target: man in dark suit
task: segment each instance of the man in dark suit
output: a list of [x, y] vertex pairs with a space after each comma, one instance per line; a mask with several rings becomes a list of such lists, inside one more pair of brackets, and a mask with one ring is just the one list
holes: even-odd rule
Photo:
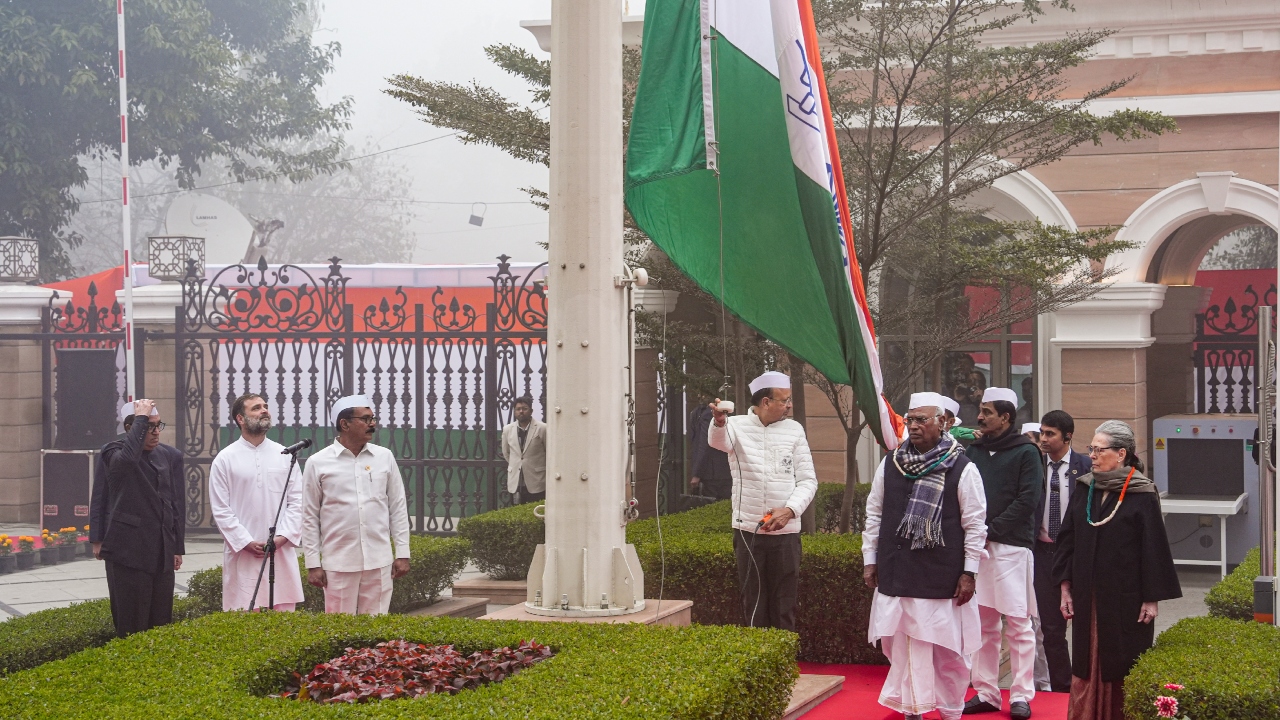
[[[105, 458], [123, 445], [124, 435], [119, 435], [116, 439], [104, 444], [99, 450], [95, 460], [91, 497], [89, 523], [89, 537], [95, 558], [101, 560], [101, 546], [109, 521], [107, 512], [106, 493], [108, 470]], [[129, 432], [134, 418], [133, 411], [133, 403], [129, 402], [122, 408], [121, 417], [125, 434]]]
[[175, 573], [181, 567], [185, 532], [185, 498], [182, 491], [183, 459], [178, 449], [159, 443], [160, 433], [164, 426], [152, 400], [143, 399], [133, 402], [133, 416], [126, 419], [128, 430], [121, 441], [104, 446], [103, 459], [106, 470], [103, 492], [105, 503], [95, 515], [91, 507], [91, 519], [106, 518], [97, 555], [105, 561], [113, 620], [118, 638], [171, 622]]
[[1072, 452], [1071, 441], [1074, 431], [1074, 418], [1062, 410], [1054, 410], [1045, 414], [1041, 420], [1040, 445], [1045, 461], [1045, 486], [1037, 511], [1037, 535], [1034, 551], [1034, 582], [1043, 638], [1042, 645], [1048, 668], [1050, 689], [1054, 692], [1070, 692], [1071, 664], [1066, 635], [1066, 622], [1060, 610], [1060, 592], [1052, 577], [1058, 533], [1070, 499], [1079, 480], [1092, 470], [1089, 455]]

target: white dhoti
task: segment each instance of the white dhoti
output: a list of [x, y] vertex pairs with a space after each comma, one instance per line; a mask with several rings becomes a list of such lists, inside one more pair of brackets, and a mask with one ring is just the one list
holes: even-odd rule
[[980, 698], [996, 707], [1001, 707], [1001, 697], [998, 685], [1002, 633], [1008, 641], [1012, 682], [1010, 689], [1010, 702], [1029, 701], [1035, 696], [1034, 673], [1036, 646], [1035, 630], [1032, 619], [1038, 616], [1033, 580], [1033, 555], [1030, 549], [990, 541], [987, 545], [988, 555], [981, 560], [977, 578], [975, 600], [978, 604], [981, 621], [981, 646], [973, 660], [972, 683]]
[[879, 699], [880, 704], [895, 711], [911, 715], [921, 715], [937, 709], [945, 720], [953, 720], [961, 715], [971, 671], [970, 656], [979, 648], [981, 641], [979, 610], [973, 601], [959, 607], [953, 599], [931, 599], [885, 596], [877, 591], [874, 596], [868, 635], [871, 644], [879, 640], [891, 666]]
[[388, 613], [393, 589], [391, 574], [391, 565], [380, 568], [352, 572], [326, 571], [325, 606], [325, 613], [334, 613], [379, 615]]

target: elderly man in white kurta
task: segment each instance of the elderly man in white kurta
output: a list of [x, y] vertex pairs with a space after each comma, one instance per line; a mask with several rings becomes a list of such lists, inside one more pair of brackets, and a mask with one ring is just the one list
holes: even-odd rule
[[244, 610], [267, 606], [269, 595], [268, 576], [264, 574], [255, 600], [254, 591], [259, 579], [270, 528], [280, 510], [275, 542], [275, 565], [274, 609], [290, 611], [305, 598], [297, 560], [297, 548], [301, 543], [302, 485], [297, 468], [290, 477], [290, 456], [282, 454], [283, 446], [265, 436], [272, 423], [266, 402], [257, 394], [246, 394], [236, 399], [232, 407], [232, 417], [240, 429], [241, 437], [219, 452], [212, 462], [209, 480], [210, 504], [215, 523], [224, 540], [223, 579], [223, 611]]
[[868, 634], [871, 644], [878, 640], [891, 665], [878, 702], [912, 720], [936, 709], [944, 720], [957, 720], [963, 714], [972, 656], [981, 646], [981, 623], [974, 595], [978, 568], [986, 537], [984, 492], [980, 475], [956, 440], [944, 431], [946, 416], [941, 397], [935, 393], [912, 394], [906, 420], [908, 440], [883, 460], [875, 473], [867, 503], [863, 541], [864, 581], [875, 590]]
[[350, 396], [340, 399], [332, 409], [338, 435], [334, 443], [309, 457], [304, 475], [303, 547], [309, 583], [325, 589], [325, 608], [327, 613], [380, 614], [388, 612], [394, 580], [409, 572], [409, 524], [404, 486], [395, 457], [389, 449], [371, 443], [377, 423], [367, 396]]

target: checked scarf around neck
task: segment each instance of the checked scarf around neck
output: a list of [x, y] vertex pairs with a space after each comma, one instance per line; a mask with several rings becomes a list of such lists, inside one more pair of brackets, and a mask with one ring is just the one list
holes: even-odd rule
[[935, 447], [923, 454], [916, 451], [910, 442], [903, 443], [893, 454], [893, 462], [906, 479], [913, 482], [912, 493], [902, 520], [897, 530], [898, 536], [910, 539], [912, 550], [944, 545], [942, 526], [942, 508], [946, 474], [954, 465], [962, 454], [962, 446], [945, 432]]

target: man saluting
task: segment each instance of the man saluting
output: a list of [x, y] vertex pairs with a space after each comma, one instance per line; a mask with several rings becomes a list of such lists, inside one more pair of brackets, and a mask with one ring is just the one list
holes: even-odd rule
[[[231, 415], [240, 429], [241, 437], [219, 452], [213, 461], [209, 478], [211, 510], [215, 521], [224, 539], [223, 610], [247, 610], [252, 600], [256, 609], [268, 603], [268, 578], [264, 575], [258, 585], [269, 530], [281, 508], [275, 542], [276, 582], [274, 596], [276, 610], [292, 610], [305, 599], [296, 557], [301, 540], [302, 485], [297, 468], [289, 478], [291, 459], [282, 453], [284, 446], [266, 437], [272, 421], [265, 400], [257, 394], [247, 394], [235, 399]], [[279, 504], [287, 484], [288, 488], [283, 507]]]
[[982, 644], [979, 612], [974, 602], [975, 580], [986, 537], [986, 506], [982, 479], [957, 440], [944, 431], [947, 419], [942, 396], [935, 393], [913, 393], [905, 419], [910, 438], [878, 466], [868, 498], [863, 538], [864, 582], [875, 591], [868, 635], [871, 644], [879, 640], [891, 666], [878, 702], [914, 720], [937, 708], [943, 720], [957, 720], [963, 713], [972, 657]]
[[393, 453], [389, 449], [371, 443], [377, 423], [370, 400], [364, 396], [350, 396], [339, 399], [332, 409], [338, 435], [333, 444], [313, 454], [307, 461], [304, 477], [303, 521], [302, 539], [309, 583], [325, 589], [325, 608], [327, 613], [382, 614], [389, 610], [393, 580], [409, 572], [409, 526], [403, 482]]

